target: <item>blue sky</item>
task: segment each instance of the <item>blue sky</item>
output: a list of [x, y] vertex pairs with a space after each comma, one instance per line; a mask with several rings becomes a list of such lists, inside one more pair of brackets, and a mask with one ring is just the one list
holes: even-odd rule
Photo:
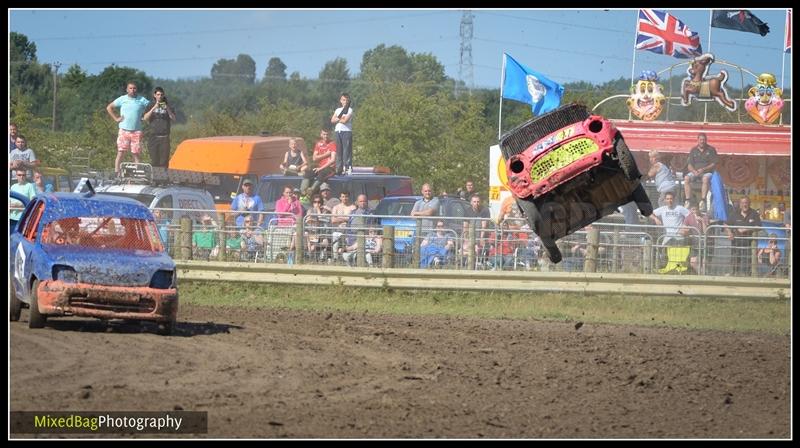
[[[221, 58], [234, 59], [241, 53], [249, 54], [256, 62], [256, 76], [262, 78], [268, 60], [277, 55], [287, 66], [287, 73], [298, 71], [303, 78], [315, 79], [326, 61], [342, 56], [347, 60], [351, 75], [359, 73], [362, 54], [380, 44], [399, 45], [413, 53], [432, 53], [444, 65], [447, 76], [459, 78], [461, 9], [398, 10], [34, 10], [9, 10], [9, 30], [24, 34], [36, 44], [38, 60], [43, 63], [62, 62], [62, 71], [75, 62], [92, 75], [112, 64], [137, 68], [154, 77], [171, 79], [208, 77], [213, 64]], [[583, 80], [595, 83], [631, 76], [637, 9], [499, 10], [473, 9], [472, 61], [475, 87], [499, 88], [502, 54], [505, 50], [517, 60], [561, 83]], [[770, 33], [766, 36], [712, 27], [711, 51], [717, 59], [740, 65], [755, 73], [772, 72], [781, 81], [785, 19], [785, 9], [750, 9], [752, 13], [770, 26]], [[709, 10], [665, 9], [700, 34], [703, 50], [707, 50], [709, 34]], [[661, 70], [684, 60], [645, 51], [636, 51], [635, 76], [643, 69]], [[785, 87], [791, 87], [791, 53], [785, 59]]]

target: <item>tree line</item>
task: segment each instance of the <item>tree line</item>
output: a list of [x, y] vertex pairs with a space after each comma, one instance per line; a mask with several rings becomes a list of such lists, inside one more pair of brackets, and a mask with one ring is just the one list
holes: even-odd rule
[[[298, 71], [287, 73], [288, 66], [278, 57], [269, 58], [262, 78], [257, 80], [255, 59], [243, 53], [232, 59], [221, 59], [214, 63], [207, 79], [157, 79], [136, 68], [110, 65], [96, 75], [90, 75], [77, 64], [56, 73], [54, 66], [37, 60], [35, 43], [22, 34], [10, 32], [10, 90], [11, 120], [16, 122], [45, 166], [68, 166], [76, 147], [92, 152], [91, 168], [107, 169], [113, 165], [117, 127], [104, 110], [112, 99], [124, 94], [127, 81], [136, 81], [141, 95], [150, 96], [155, 86], [163, 86], [178, 117], [170, 135], [173, 149], [184, 139], [223, 135], [257, 135], [264, 130], [272, 135], [302, 136], [310, 148], [318, 138], [320, 127], [327, 126], [341, 92], [350, 92], [356, 114], [354, 124], [354, 160], [357, 165], [380, 165], [423, 182], [431, 182], [436, 190], [455, 191], [467, 179], [473, 179], [479, 189], [488, 189], [488, 147], [497, 143], [500, 92], [499, 88], [466, 90], [459, 82], [445, 75], [444, 67], [433, 54], [409, 52], [399, 46], [378, 45], [363, 54], [358, 75], [353, 76], [346, 60], [338, 56], [324, 63], [316, 79], [302, 78]], [[630, 94], [631, 79], [622, 77], [600, 85], [583, 82], [566, 83], [562, 104], [577, 102], [593, 107], [608, 96]], [[503, 127], [504, 132], [531, 118], [530, 106], [512, 101], [503, 101]], [[610, 118], [626, 118], [630, 115], [623, 99], [606, 102], [596, 111]], [[703, 107], [671, 108], [670, 120], [703, 121]], [[731, 113], [719, 107], [708, 107], [708, 121], [738, 121], [743, 111]], [[681, 73], [661, 83], [677, 97], [685, 73]], [[742, 90], [728, 89], [732, 97], [740, 97]]]

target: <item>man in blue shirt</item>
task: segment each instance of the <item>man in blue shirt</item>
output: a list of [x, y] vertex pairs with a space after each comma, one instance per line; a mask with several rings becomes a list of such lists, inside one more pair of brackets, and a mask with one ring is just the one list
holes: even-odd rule
[[[137, 85], [133, 82], [128, 82], [126, 90], [127, 94], [119, 97], [107, 105], [106, 109], [108, 113], [119, 125], [119, 129], [117, 141], [117, 146], [118, 152], [115, 161], [115, 172], [118, 177], [120, 174], [120, 165], [124, 152], [130, 150], [135, 163], [139, 162], [139, 154], [141, 150], [142, 132], [142, 119], [148, 105], [149, 101], [145, 98], [137, 94]], [[119, 109], [119, 115], [118, 117], [113, 109]]]

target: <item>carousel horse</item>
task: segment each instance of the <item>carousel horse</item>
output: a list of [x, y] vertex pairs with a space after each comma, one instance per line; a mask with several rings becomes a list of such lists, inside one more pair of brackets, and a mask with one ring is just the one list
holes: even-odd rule
[[687, 70], [689, 77], [683, 81], [682, 90], [682, 104], [687, 107], [691, 102], [691, 97], [696, 97], [701, 100], [709, 100], [714, 99], [730, 111], [736, 110], [736, 102], [728, 98], [724, 85], [727, 79], [728, 75], [725, 70], [720, 70], [720, 73], [714, 77], [706, 78], [709, 66], [714, 62], [714, 55], [707, 53], [693, 59]]

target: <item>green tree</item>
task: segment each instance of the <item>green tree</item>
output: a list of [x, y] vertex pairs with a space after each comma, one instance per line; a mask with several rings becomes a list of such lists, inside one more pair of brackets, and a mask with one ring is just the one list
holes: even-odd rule
[[318, 81], [318, 93], [321, 105], [337, 103], [339, 95], [343, 92], [349, 91], [350, 83], [351, 79], [346, 59], [339, 57], [326, 62], [319, 74]]
[[211, 70], [211, 75], [212, 79], [228, 83], [235, 82], [240, 82], [249, 84], [253, 84], [255, 80], [255, 74], [256, 66], [255, 62], [251, 56], [244, 54], [239, 54], [235, 60], [229, 59], [220, 59], [214, 65]]
[[268, 82], [285, 81], [287, 76], [286, 71], [287, 65], [278, 57], [273, 57], [269, 59], [265, 72], [264, 77], [264, 82]]

